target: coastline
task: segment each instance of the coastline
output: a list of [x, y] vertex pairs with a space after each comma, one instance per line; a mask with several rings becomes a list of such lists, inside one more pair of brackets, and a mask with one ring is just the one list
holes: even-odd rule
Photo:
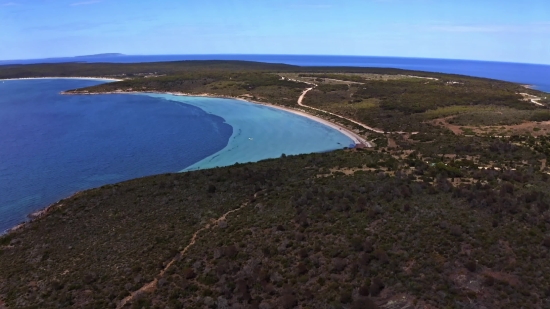
[[114, 94], [165, 94], [177, 96], [200, 97], [231, 99], [261, 105], [280, 110], [304, 117], [316, 122], [320, 123], [333, 129], [348, 137], [354, 142], [356, 146], [359, 145], [369, 148], [373, 147], [372, 144], [358, 134], [346, 127], [332, 122], [317, 116], [308, 113], [302, 110], [285, 107], [269, 103], [256, 101], [245, 98], [211, 94], [207, 93], [195, 94], [179, 92], [141, 91], [113, 91], [109, 92], [96, 92], [92, 93], [88, 92], [60, 92], [64, 95], [91, 95]]
[[[544, 153], [550, 149], [550, 121], [544, 123], [545, 110], [527, 96], [539, 97], [550, 112], [544, 93], [502, 83], [464, 78], [461, 86], [415, 79], [365, 82], [365, 87], [323, 81], [316, 87], [277, 81], [270, 71], [255, 73], [250, 69], [203, 73], [201, 63], [196, 70], [171, 79], [107, 81], [78, 78], [0, 82], [1, 104], [6, 107], [5, 147], [0, 148], [0, 156], [8, 159], [0, 167], [0, 184], [3, 189], [0, 237], [0, 309], [24, 306], [90, 306], [124, 308], [143, 306], [220, 307], [260, 306], [264, 309], [280, 306], [390, 307], [463, 305], [518, 308], [525, 304], [550, 308], [550, 278], [542, 274], [550, 265], [546, 254], [550, 248], [550, 233], [546, 233], [544, 210], [550, 199], [545, 193], [550, 166]], [[349, 130], [374, 148], [356, 148], [348, 136]], [[385, 130], [382, 134], [364, 129], [349, 119]], [[194, 171], [180, 168], [197, 160]], [[266, 157], [259, 162], [247, 160], [251, 155]], [[354, 79], [352, 73], [342, 70], [343, 79]]]
[[27, 215], [28, 220], [20, 223], [15, 226], [4, 231], [0, 231], [0, 237], [17, 232], [27, 227], [34, 222], [48, 215], [53, 210], [63, 206], [63, 201], [74, 197], [83, 191], [77, 191], [69, 196], [51, 204], [43, 208], [37, 210]]
[[[339, 132], [352, 140], [356, 146], [371, 148], [373, 145], [358, 134], [343, 126], [314, 115], [308, 113], [302, 110], [289, 108], [268, 103], [251, 100], [240, 97], [236, 97], [204, 93], [198, 94], [194, 94], [179, 92], [134, 91], [121, 91], [94, 93], [82, 92], [68, 92], [62, 91], [61, 95], [90, 95], [113, 94], [165, 94], [177, 96], [218, 98], [238, 100], [244, 102], [261, 105], [294, 114], [316, 122], [331, 128]], [[27, 227], [35, 221], [42, 218], [55, 209], [63, 206], [63, 200], [70, 199], [81, 192], [77, 192], [69, 196], [27, 215], [28, 220], [20, 223], [13, 227], [4, 231], [0, 231], [0, 236], [11, 234], [21, 230]], [[37, 78], [28, 78], [0, 79], [0, 81], [7, 80], [21, 80], [44, 79], [78, 79], [101, 80], [121, 81], [116, 79], [89, 77], [41, 77]]]

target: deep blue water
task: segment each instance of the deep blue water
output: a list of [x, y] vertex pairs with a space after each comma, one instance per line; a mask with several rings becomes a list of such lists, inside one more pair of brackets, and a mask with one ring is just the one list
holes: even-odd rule
[[166, 100], [140, 95], [117, 95], [79, 96], [59, 95], [59, 91], [98, 84], [102, 82], [90, 80], [33, 80], [0, 82], [0, 232], [24, 220], [27, 214], [80, 190], [147, 175], [178, 171], [224, 148], [234, 130], [221, 117], [207, 113], [196, 107], [184, 104], [169, 104]]
[[60, 95], [60, 91], [99, 84], [106, 81], [65, 79], [0, 80], [0, 233], [25, 220], [28, 214], [78, 191], [147, 175], [229, 165], [279, 157], [284, 153], [288, 155], [328, 151], [348, 146], [353, 141], [340, 132], [306, 118], [268, 107], [236, 100], [198, 97], [144, 94], [86, 95]]
[[25, 60], [0, 61], [0, 65], [5, 64], [57, 63], [62, 62], [104, 62], [123, 63], [146, 62], [192, 60], [241, 60], [288, 64], [304, 66], [344, 66], [396, 68], [423, 71], [457, 74], [496, 79], [531, 85], [542, 91], [550, 92], [550, 65], [478, 61], [417, 58], [380, 57], [356, 56], [319, 56], [297, 55], [145, 55], [124, 55], [120, 56], [105, 56], [39, 59]]

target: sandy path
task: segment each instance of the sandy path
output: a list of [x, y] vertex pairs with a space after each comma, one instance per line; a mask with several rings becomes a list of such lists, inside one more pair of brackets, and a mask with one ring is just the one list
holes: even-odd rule
[[299, 98], [297, 103], [300, 106], [306, 107], [315, 110], [346, 120], [354, 123], [366, 129], [377, 133], [384, 134], [385, 132], [381, 130], [374, 128], [371, 127], [359, 122], [349, 118], [323, 110], [309, 106], [306, 105], [302, 103], [303, 99], [304, 99], [306, 94], [314, 88], [309, 88], [305, 90]]
[[[337, 124], [316, 116], [314, 116], [308, 113], [292, 109], [274, 105], [270, 104], [265, 104], [258, 102], [254, 102], [261, 104], [266, 105], [271, 107], [289, 112], [315, 121], [321, 123], [334, 129], [345, 135], [351, 139], [356, 144], [362, 144], [368, 147], [372, 147], [372, 144], [357, 134], [345, 127]], [[308, 91], [304, 91], [304, 92], [300, 98], [304, 99], [303, 98]], [[308, 106], [302, 105], [300, 105], [306, 107]]]
[[[159, 279], [163, 277], [170, 267], [177, 261], [196, 243], [196, 239], [199, 234], [204, 231], [216, 226], [220, 222], [226, 220], [227, 216], [231, 214], [239, 211], [245, 207], [249, 205], [249, 202], [245, 202], [238, 208], [229, 211], [225, 213], [217, 219], [211, 221], [201, 228], [194, 232], [190, 241], [185, 248], [176, 255], [170, 261], [154, 279], [154, 280], [146, 284], [139, 289], [133, 292], [128, 296], [120, 301], [116, 308], [118, 309], [123, 308], [126, 304], [130, 303], [139, 295], [143, 293], [149, 293], [153, 292], [156, 288]], [[261, 191], [254, 194], [255, 199], [258, 194], [265, 192]]]
[[[317, 87], [317, 84], [305, 81], [287, 78], [291, 81], [305, 83], [310, 85], [314, 87], [306, 89], [298, 99], [298, 105], [319, 111], [325, 113], [329, 114], [336, 117], [347, 120], [356, 124], [368, 130], [381, 134], [394, 134], [392, 133], [401, 134], [417, 134], [420, 132], [406, 132], [404, 131], [388, 132], [368, 126], [365, 124], [346, 117], [323, 110], [306, 105], [302, 103], [304, 98], [307, 93]], [[324, 79], [350, 84], [365, 84], [363, 83], [340, 80], [334, 79], [326, 78]], [[400, 75], [405, 77], [425, 79], [434, 80], [438, 80], [437, 78], [423, 77], [414, 76], [408, 75]], [[539, 103], [534, 102], [532, 103], [543, 105]]]
[[524, 98], [525, 100], [529, 100], [530, 102], [539, 106], [543, 106], [544, 107], [545, 105], [539, 102], [542, 98], [525, 93], [520, 93]]
[[117, 308], [122, 308], [128, 303], [134, 300], [136, 296], [137, 296], [143, 293], [150, 293], [154, 291], [158, 282], [158, 279], [163, 277], [166, 272], [169, 268], [171, 266], [177, 261], [177, 257], [182, 255], [186, 253], [189, 248], [194, 245], [196, 241], [196, 237], [197, 237], [199, 233], [210, 228], [210, 224], [208, 224], [203, 227], [195, 232], [192, 237], [189, 243], [179, 254], [172, 258], [172, 259], [166, 266], [157, 276], [154, 280], [146, 284], [139, 289], [133, 292], [128, 296], [120, 301]]
[[301, 106], [306, 106], [302, 104], [303, 100], [304, 99], [306, 94], [310, 91], [314, 89], [315, 88], [306, 88], [308, 89], [304, 90], [298, 99], [297, 103]]
[[439, 80], [438, 78], [428, 77], [415, 76], [411, 75], [400, 75], [398, 76], [402, 76], [410, 78], [414, 78], [425, 79], [438, 81]]
[[531, 99], [531, 102], [537, 105], [541, 106], [545, 106], [545, 105], [537, 101], [541, 100], [539, 99]]
[[327, 80], [341, 83], [346, 84], [357, 84], [362, 85], [365, 84], [361, 82], [349, 81], [342, 80], [330, 78], [322, 78], [326, 81]]

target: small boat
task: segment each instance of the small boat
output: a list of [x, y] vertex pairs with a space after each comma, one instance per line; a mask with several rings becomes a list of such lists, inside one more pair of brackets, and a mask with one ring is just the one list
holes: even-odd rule
[[252, 141], [254, 139], [252, 138], [247, 138]]

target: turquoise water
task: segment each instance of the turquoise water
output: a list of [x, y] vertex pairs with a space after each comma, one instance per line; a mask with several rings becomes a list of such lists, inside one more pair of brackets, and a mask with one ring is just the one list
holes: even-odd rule
[[277, 158], [283, 154], [290, 155], [328, 151], [349, 146], [353, 141], [339, 132], [329, 127], [309, 119], [291, 113], [266, 106], [229, 99], [177, 96], [160, 94], [149, 94], [150, 96], [195, 106], [208, 113], [222, 115], [226, 122], [233, 127], [233, 133], [226, 147], [220, 151], [184, 169], [183, 171], [231, 165], [237, 163], [253, 162], [268, 158]]
[[345, 147], [352, 142], [349, 138], [335, 130], [300, 116], [270, 108], [236, 100], [196, 97], [179, 97], [167, 95], [135, 94], [91, 95], [59, 95], [60, 91], [99, 84], [105, 81], [66, 79], [0, 81], [0, 233], [25, 220], [27, 215], [78, 191], [148, 175], [228, 165], [278, 157], [282, 154], [295, 154], [327, 151]]

